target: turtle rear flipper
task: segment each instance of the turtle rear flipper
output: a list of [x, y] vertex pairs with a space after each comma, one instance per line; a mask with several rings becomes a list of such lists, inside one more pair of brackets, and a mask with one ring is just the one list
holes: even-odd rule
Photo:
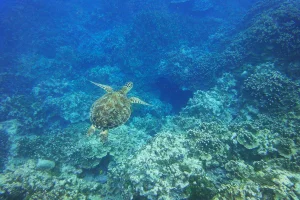
[[107, 142], [108, 136], [108, 130], [103, 130], [105, 131], [100, 132], [100, 141], [103, 143]]
[[90, 126], [90, 128], [88, 130], [87, 135], [90, 136], [94, 133], [96, 129], [94, 125]]

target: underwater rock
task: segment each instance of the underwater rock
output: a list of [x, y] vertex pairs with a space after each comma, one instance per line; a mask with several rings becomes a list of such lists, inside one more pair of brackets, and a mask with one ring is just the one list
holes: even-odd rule
[[92, 102], [92, 100], [89, 95], [83, 92], [74, 92], [70, 93], [65, 93], [63, 96], [54, 98], [53, 97], [49, 97], [47, 98], [47, 102], [48, 106], [50, 106], [54, 107], [58, 109], [60, 113], [60, 117], [64, 119], [70, 123], [76, 123], [80, 122], [85, 121], [90, 118], [89, 117], [89, 106], [88, 102]]
[[265, 168], [261, 171], [251, 174], [251, 176], [243, 180], [236, 178], [228, 184], [222, 185], [219, 190], [217, 195], [212, 199], [214, 200], [240, 199], [299, 199], [298, 186], [300, 179], [299, 174], [295, 173], [291, 173], [287, 171], [277, 170], [273, 170], [270, 166]]
[[[108, 84], [112, 87], [120, 86], [120, 85], [124, 84], [125, 76], [122, 72], [120, 68], [116, 66], [105, 65], [103, 66], [98, 65], [86, 71], [89, 80], [107, 80], [107, 84]], [[93, 91], [97, 91], [99, 91], [94, 89]], [[97, 96], [99, 95], [98, 92], [97, 92]], [[111, 75], [114, 74], [114, 76]]]
[[276, 141], [275, 147], [280, 155], [286, 158], [291, 158], [292, 155], [296, 154], [297, 151], [296, 148], [295, 144], [293, 140], [288, 138], [281, 138]]
[[50, 160], [39, 159], [37, 162], [36, 167], [37, 170], [47, 171], [53, 169], [55, 166], [55, 162]]
[[173, 83], [189, 90], [196, 90], [201, 89], [207, 87], [211, 87], [213, 82], [215, 81], [215, 71], [218, 71], [219, 65], [214, 63], [216, 55], [201, 50], [197, 47], [191, 47], [183, 45], [180, 47], [167, 52], [165, 56], [161, 58], [160, 62], [157, 69], [159, 73], [169, 80], [172, 80]]
[[85, 174], [85, 175], [83, 179], [86, 181], [92, 182], [96, 182], [101, 184], [105, 184], [107, 182], [108, 178], [107, 174], [105, 173], [106, 174], [101, 174], [97, 175], [93, 174]]
[[218, 195], [214, 196], [212, 200], [226, 200], [230, 199], [241, 200], [249, 199], [253, 200], [257, 200], [262, 198], [261, 190], [258, 184], [250, 180], [249, 180], [245, 182], [237, 180], [235, 180], [229, 184], [225, 184], [220, 187], [219, 190]]
[[19, 124], [18, 120], [14, 119], [13, 120], [3, 121], [5, 122], [0, 122], [0, 129], [4, 131], [9, 135], [12, 136], [16, 134], [19, 126], [20, 126], [20, 122]]
[[158, 133], [161, 128], [163, 124], [163, 121], [159, 118], [151, 116], [153, 115], [147, 114], [146, 116], [140, 117], [132, 117], [132, 119], [130, 125], [132, 127], [136, 128], [136, 129], [144, 131], [144, 132], [150, 134], [148, 135], [154, 136]]
[[[217, 137], [213, 134], [223, 134], [226, 138], [226, 128], [218, 125], [217, 123], [203, 123], [197, 128], [199, 129], [188, 130], [187, 133], [187, 139], [188, 139], [193, 142], [190, 142], [191, 147], [190, 152], [195, 155], [199, 156], [200, 160], [214, 162], [215, 165], [219, 165], [218, 161], [219, 162], [221, 161], [220, 156], [225, 157], [226, 153], [225, 153], [229, 148], [223, 141], [223, 140]], [[211, 162], [206, 162], [206, 164], [210, 163]], [[223, 130], [221, 129], [224, 128]]]
[[15, 150], [17, 146], [14, 143], [16, 136], [18, 132], [18, 129], [20, 125], [18, 121], [18, 120], [13, 119], [15, 120], [11, 120], [0, 122], [0, 172], [3, 168], [4, 169], [6, 162], [11, 158], [10, 156], [14, 155], [14, 150]]
[[254, 172], [254, 168], [251, 166], [246, 164], [241, 160], [242, 161], [237, 161], [231, 160], [225, 164], [225, 169], [230, 173], [235, 175], [233, 176], [238, 176], [242, 178], [247, 178], [251, 176]]
[[253, 149], [258, 147], [259, 145], [259, 143], [255, 135], [250, 132], [246, 131], [238, 133], [237, 140], [239, 143], [240, 144], [244, 146], [245, 148], [249, 149]]
[[[196, 91], [193, 96], [188, 102], [187, 107], [183, 108], [180, 114], [183, 121], [189, 118], [194, 118], [201, 122], [205, 122], [220, 121], [226, 123], [228, 123], [233, 120], [236, 114], [237, 110], [236, 106], [237, 106], [236, 102], [238, 98], [237, 96], [238, 94], [235, 89], [236, 81], [232, 75], [225, 72], [222, 77], [217, 80], [218, 84], [213, 88], [207, 91], [199, 90]], [[196, 126], [193, 124], [191, 124], [191, 127]]]
[[[231, 36], [227, 36], [227, 40], [231, 40], [230, 44], [224, 52], [224, 56], [227, 60], [227, 66], [230, 65], [236, 67], [240, 67], [242, 63], [249, 62], [255, 63], [258, 62], [280, 59], [284, 63], [285, 61], [289, 62], [293, 60], [299, 60], [299, 47], [300, 49], [299, 36], [300, 28], [299, 23], [300, 9], [298, 0], [262, 0], [256, 2], [252, 8], [247, 11], [247, 13], [240, 22], [239, 26], [242, 27], [242, 31], [240, 30], [230, 39]], [[287, 69], [283, 63], [284, 68], [283, 71]], [[299, 68], [298, 68], [295, 72], [299, 73]]]
[[[274, 146], [276, 138], [280, 137], [280, 132], [277, 130], [286, 131], [284, 126], [278, 121], [273, 118], [269, 117], [265, 115], [256, 115], [256, 120], [250, 120], [246, 115], [244, 120], [238, 119], [239, 122], [232, 123], [229, 129], [236, 135], [236, 142], [241, 145], [247, 149], [238, 148], [237, 151], [245, 151], [241, 154], [247, 153], [248, 155], [250, 153], [253, 158], [258, 155], [263, 156], [267, 156], [273, 154], [275, 154], [277, 150]], [[246, 149], [252, 150], [248, 152]]]
[[295, 187], [295, 192], [299, 197], [300, 195], [300, 183], [296, 183], [294, 189]]

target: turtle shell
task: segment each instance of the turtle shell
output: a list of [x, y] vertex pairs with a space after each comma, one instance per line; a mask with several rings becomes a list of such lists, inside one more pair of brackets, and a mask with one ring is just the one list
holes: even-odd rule
[[111, 92], [113, 93], [108, 93], [106, 94], [102, 97], [95, 101], [91, 108], [91, 112], [90, 115], [91, 121], [94, 126], [99, 129], [109, 129], [120, 126], [121, 125], [125, 123], [129, 118], [131, 114], [131, 103], [129, 99], [124, 95], [118, 92]]

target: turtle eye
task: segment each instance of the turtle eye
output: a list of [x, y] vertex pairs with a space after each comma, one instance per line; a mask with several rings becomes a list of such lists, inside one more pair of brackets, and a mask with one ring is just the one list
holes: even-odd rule
[[132, 82], [128, 82], [125, 84], [127, 88], [132, 88], [133, 87], [133, 83]]

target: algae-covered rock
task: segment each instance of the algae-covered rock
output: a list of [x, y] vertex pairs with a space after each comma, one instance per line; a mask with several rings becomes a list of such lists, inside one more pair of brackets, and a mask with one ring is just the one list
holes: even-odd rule
[[188, 102], [186, 107], [181, 110], [180, 115], [174, 117], [174, 121], [173, 124], [177, 125], [185, 131], [192, 129], [200, 125], [205, 122], [209, 123], [214, 122], [220, 122], [220, 124], [226, 124], [233, 120], [236, 114], [237, 110], [237, 106], [236, 102], [238, 98], [237, 89], [235, 91], [236, 81], [232, 75], [225, 72], [222, 77], [217, 80], [218, 84], [213, 88], [207, 91], [199, 90], [196, 91], [193, 96]]
[[288, 138], [280, 138], [276, 141], [276, 145], [275, 146], [277, 150], [280, 155], [286, 158], [291, 158], [295, 153], [296, 155], [296, 148], [295, 144], [293, 140]]
[[225, 164], [225, 168], [229, 173], [235, 175], [233, 176], [237, 176], [241, 178], [247, 178], [251, 176], [254, 172], [254, 168], [251, 166], [246, 164], [242, 161], [235, 161], [231, 160]]
[[212, 198], [214, 200], [226, 200], [230, 199], [241, 200], [247, 199], [252, 200], [260, 199], [262, 198], [261, 189], [258, 184], [254, 182], [249, 180], [250, 181], [242, 182], [237, 180], [233, 180], [230, 184], [225, 184], [221, 186], [217, 195]]
[[[254, 155], [268, 156], [271, 153], [277, 152], [274, 146], [275, 142], [275, 139], [279, 137], [278, 129], [282, 130], [282, 127], [278, 126], [277, 122], [268, 117], [264, 115], [258, 115], [258, 119], [254, 120], [248, 120], [250, 119], [243, 120], [237, 121], [239, 122], [234, 123], [230, 126], [229, 130], [236, 135], [236, 141], [245, 148], [244, 151], [248, 150]], [[238, 151], [243, 151], [243, 149], [239, 148]]]
[[9, 156], [12, 154], [13, 154], [13, 150], [16, 146], [14, 143], [16, 135], [17, 135], [19, 128], [20, 124], [17, 120], [13, 119], [15, 120], [11, 120], [0, 122], [0, 171], [1, 171], [6, 168], [5, 167], [6, 163], [8, 162], [10, 158]]
[[221, 162], [223, 158], [227, 157], [227, 152], [229, 148], [224, 142], [223, 138], [216, 137], [216, 135], [222, 135], [222, 137], [226, 138], [228, 130], [223, 126], [216, 123], [202, 123], [202, 125], [197, 128], [198, 129], [188, 130], [187, 135], [187, 139], [189, 139], [191, 146], [190, 152], [191, 152], [196, 155], [198, 155], [201, 160], [205, 160], [207, 161], [212, 160], [215, 162]]
[[260, 171], [253, 173], [246, 179], [241, 180], [237, 178], [234, 179], [227, 184], [223, 184], [219, 190], [218, 194], [214, 196], [213, 200], [241, 199], [299, 199], [299, 195], [297, 189], [297, 185], [300, 181], [300, 177], [299, 174], [293, 173], [287, 171], [279, 170], [275, 170], [269, 167], [268, 167]]
[[36, 169], [39, 170], [45, 170], [45, 171], [53, 169], [55, 166], [55, 162], [50, 160], [38, 159], [36, 166]]
[[239, 143], [240, 144], [244, 146], [245, 148], [249, 149], [253, 149], [258, 147], [259, 145], [259, 143], [257, 137], [250, 132], [246, 131], [238, 133], [237, 140]]

